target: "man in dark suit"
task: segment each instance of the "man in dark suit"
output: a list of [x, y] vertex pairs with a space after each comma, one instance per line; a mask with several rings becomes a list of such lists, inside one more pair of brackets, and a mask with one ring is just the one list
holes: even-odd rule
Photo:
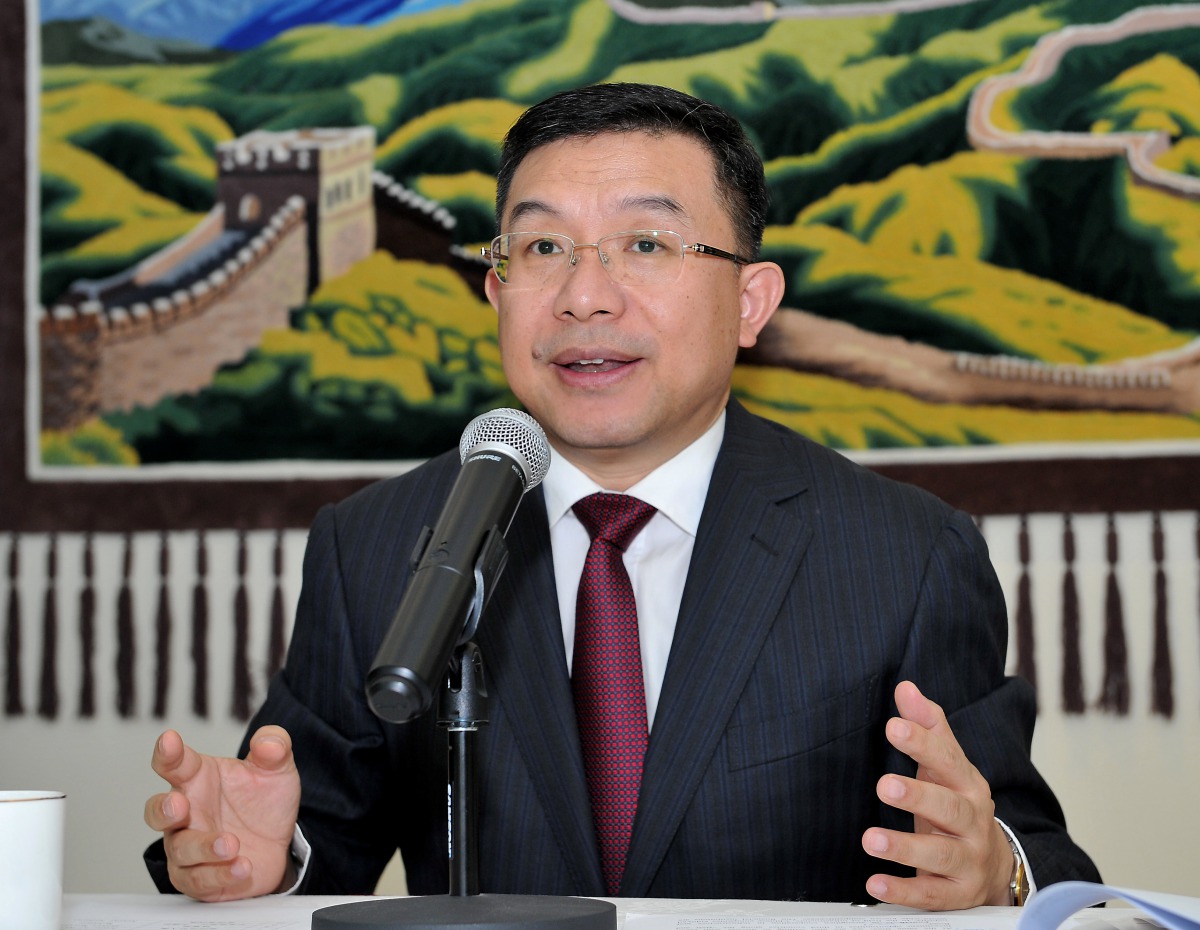
[[[555, 456], [544, 485], [528, 495], [507, 535], [510, 557], [478, 631], [491, 693], [491, 720], [480, 735], [480, 886], [483, 892], [848, 900], [864, 897], [933, 909], [1019, 901], [1026, 869], [1037, 885], [1099, 875], [1066, 833], [1059, 805], [1028, 759], [1034, 713], [1029, 685], [1004, 676], [1007, 624], [1001, 592], [973, 522], [920, 490], [887, 481], [744, 409], [728, 396], [737, 350], [752, 345], [782, 297], [782, 271], [757, 257], [767, 208], [761, 162], [734, 119], [717, 108], [663, 87], [604, 85], [559, 94], [530, 109], [509, 132], [502, 157], [487, 295], [498, 312], [501, 350], [510, 387], [546, 430]], [[445, 737], [429, 715], [401, 727], [382, 724], [363, 700], [365, 675], [407, 582], [405, 566], [421, 527], [434, 523], [457, 474], [457, 458], [448, 454], [320, 512], [309, 537], [303, 590], [286, 667], [277, 677], [238, 760], [201, 756], [169, 730], [157, 742], [152, 765], [172, 789], [147, 800], [145, 820], [165, 836], [155, 861], [161, 886], [211, 901], [281, 891], [367, 893], [398, 846], [413, 894], [446, 891]], [[599, 536], [589, 503], [638, 515], [603, 583], [628, 586], [634, 647], [614, 676], [637, 680], [636, 707], [623, 697], [619, 774], [597, 775], [613, 751], [609, 724], [594, 716], [598, 698], [581, 683], [612, 671], [616, 658], [597, 662], [591, 601]], [[616, 803], [608, 793], [617, 778], [633, 777]]]

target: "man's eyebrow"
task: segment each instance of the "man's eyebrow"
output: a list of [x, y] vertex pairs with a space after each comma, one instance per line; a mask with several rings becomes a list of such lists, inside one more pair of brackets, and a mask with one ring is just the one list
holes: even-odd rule
[[685, 208], [675, 199], [666, 195], [646, 195], [625, 198], [619, 205], [621, 209], [630, 210], [647, 210], [651, 212], [668, 214], [674, 217], [686, 219], [690, 216]]
[[[686, 220], [690, 219], [690, 214], [675, 198], [665, 195], [643, 195], [626, 197], [615, 205], [618, 211], [644, 211]], [[506, 225], [513, 226], [520, 221], [532, 216], [544, 217], [553, 220], [561, 216], [560, 212], [548, 203], [534, 199], [520, 201], [513, 205]]]
[[535, 200], [523, 200], [513, 205], [507, 222], [510, 226], [530, 215], [537, 215], [548, 216], [552, 218], [558, 216], [557, 212], [547, 203]]

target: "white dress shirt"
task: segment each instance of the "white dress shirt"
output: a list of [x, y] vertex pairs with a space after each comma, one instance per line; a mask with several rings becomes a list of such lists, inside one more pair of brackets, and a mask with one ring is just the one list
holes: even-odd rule
[[[725, 415], [724, 410], [710, 428], [693, 443], [624, 492], [658, 509], [630, 544], [624, 556], [637, 607], [648, 725], [652, 728], [696, 536], [716, 458], [724, 436]], [[568, 669], [572, 666], [577, 591], [591, 537], [571, 508], [581, 498], [605, 490], [562, 456], [553, 455], [543, 486], [553, 551], [554, 567]]]

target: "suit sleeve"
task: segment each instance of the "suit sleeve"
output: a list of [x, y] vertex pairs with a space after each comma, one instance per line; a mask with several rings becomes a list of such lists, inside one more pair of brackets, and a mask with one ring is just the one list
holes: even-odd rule
[[[1032, 762], [1030, 754], [1037, 706], [1033, 689], [1023, 678], [1005, 676], [1008, 624], [1003, 595], [982, 538], [969, 517], [955, 511], [945, 523], [931, 548], [912, 622], [908, 645], [896, 681], [910, 679], [945, 710], [951, 727], [969, 760], [979, 769], [991, 787], [997, 815], [1019, 838], [1038, 888], [1064, 880], [1099, 881], [1099, 873], [1089, 858], [1070, 838], [1059, 802]], [[889, 768], [911, 775], [916, 765], [890, 747]]]

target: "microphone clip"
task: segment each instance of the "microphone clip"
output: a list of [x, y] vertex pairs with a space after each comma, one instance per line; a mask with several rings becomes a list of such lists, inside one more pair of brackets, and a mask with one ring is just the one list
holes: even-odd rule
[[[485, 534], [474, 563], [473, 572], [475, 587], [456, 646], [461, 646], [473, 638], [477, 630], [483, 611], [508, 560], [508, 551], [504, 532], [494, 524]], [[410, 559], [410, 573], [414, 574], [423, 563], [432, 538], [432, 528], [426, 524], [419, 535]], [[431, 565], [444, 560], [435, 551], [430, 557]]]

